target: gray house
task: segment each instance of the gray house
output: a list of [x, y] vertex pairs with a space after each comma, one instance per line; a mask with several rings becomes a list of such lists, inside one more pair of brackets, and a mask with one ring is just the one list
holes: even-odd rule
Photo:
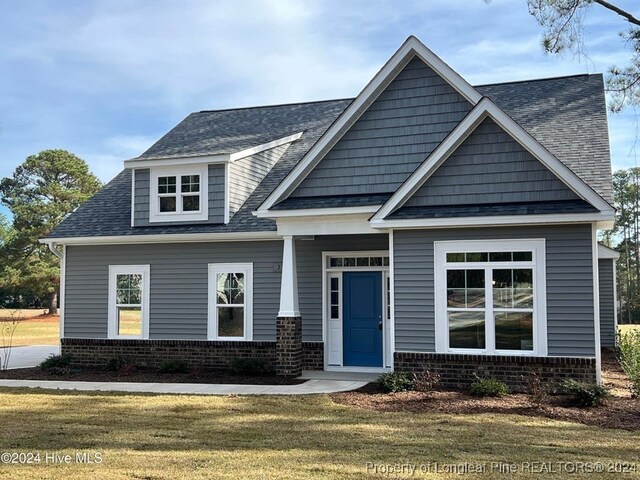
[[595, 241], [597, 230], [611, 227], [614, 215], [605, 99], [601, 75], [584, 75], [478, 86], [472, 86], [414, 37], [409, 37], [356, 98], [192, 113], [139, 157], [124, 162], [124, 168], [105, 188], [72, 214], [44, 241], [62, 257], [62, 350], [81, 364], [99, 364], [120, 355], [151, 366], [172, 357], [209, 367], [225, 367], [233, 357], [257, 357], [282, 375], [297, 375], [304, 369], [372, 372], [431, 369], [440, 372], [446, 384], [463, 385], [477, 373], [517, 384], [527, 372], [599, 380], [602, 319], [614, 326], [615, 309], [600, 308], [600, 288], [613, 282], [612, 267], [599, 279], [601, 265], [614, 265]]

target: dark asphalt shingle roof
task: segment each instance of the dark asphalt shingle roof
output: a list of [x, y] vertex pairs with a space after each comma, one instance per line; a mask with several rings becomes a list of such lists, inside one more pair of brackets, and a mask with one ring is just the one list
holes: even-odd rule
[[195, 112], [189, 115], [141, 155], [137, 158], [144, 159], [180, 156], [195, 156], [233, 153], [301, 132], [303, 124], [308, 126], [316, 122], [324, 123], [326, 119], [325, 110], [333, 105], [340, 104], [346, 106], [353, 99], [306, 103]]
[[335, 208], [346, 207], [367, 206], [382, 205], [391, 197], [392, 193], [384, 193], [382, 194], [365, 194], [334, 196], [302, 197], [288, 198], [273, 206], [270, 210], [291, 210], [313, 208]]
[[[54, 238], [95, 236], [254, 231], [275, 231], [275, 224], [272, 220], [255, 218], [252, 214], [348, 105], [352, 99], [200, 112], [190, 115], [143, 154], [140, 159], [166, 156], [229, 153], [251, 147], [303, 131], [303, 136], [290, 147], [227, 225], [211, 225], [130, 227], [131, 193], [130, 172], [122, 171], [102, 190], [61, 223], [48, 237]], [[611, 202], [611, 174], [606, 113], [602, 75], [580, 75], [568, 77], [479, 86], [478, 90], [491, 99], [606, 200]], [[305, 208], [364, 205], [373, 199], [341, 197], [334, 199], [324, 197], [291, 202], [291, 208]], [[305, 207], [296, 206], [301, 201]]]
[[481, 86], [476, 87], [481, 94], [489, 97], [501, 108], [609, 203], [613, 204], [607, 114], [603, 78], [601, 74], [593, 74]]
[[515, 215], [533, 215], [567, 213], [590, 213], [598, 210], [583, 200], [570, 200], [566, 201], [520, 203], [486, 204], [470, 205], [442, 206], [402, 207], [387, 217], [389, 219], [440, 218]]

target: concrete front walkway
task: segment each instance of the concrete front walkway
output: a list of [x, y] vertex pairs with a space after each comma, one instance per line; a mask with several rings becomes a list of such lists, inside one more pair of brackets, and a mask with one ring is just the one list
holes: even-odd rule
[[71, 381], [18, 380], [0, 379], [0, 387], [19, 387], [87, 391], [144, 393], [175, 394], [220, 395], [228, 395], [232, 394], [243, 395], [263, 394], [268, 395], [295, 395], [331, 393], [354, 390], [366, 385], [368, 381], [310, 380], [298, 385], [280, 385], [276, 386], [264, 385], [236, 385], [214, 384], [164, 383], [93, 382]]

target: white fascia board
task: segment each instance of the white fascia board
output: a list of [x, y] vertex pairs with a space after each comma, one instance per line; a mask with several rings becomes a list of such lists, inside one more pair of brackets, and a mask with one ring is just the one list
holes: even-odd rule
[[230, 162], [234, 162], [240, 159], [248, 157], [267, 150], [281, 146], [285, 144], [293, 142], [301, 138], [304, 132], [298, 132], [298, 133], [277, 139], [273, 141], [266, 143], [247, 149], [239, 151], [230, 155]]
[[548, 224], [589, 223], [597, 223], [600, 229], [613, 223], [613, 215], [603, 212], [572, 214], [550, 214], [526, 215], [484, 216], [418, 219], [370, 220], [371, 227], [381, 229], [392, 228], [396, 229], [407, 228], [418, 228], [422, 229], [439, 228], [476, 227], [533, 225]]
[[404, 66], [416, 55], [437, 73], [474, 106], [482, 99], [482, 95], [472, 86], [414, 36], [410, 36], [343, 112], [296, 166], [260, 206], [259, 210], [268, 210], [297, 186], [323, 157], [327, 150], [337, 142], [351, 125], [358, 119], [399, 73]]
[[618, 259], [620, 255], [620, 253], [604, 245], [600, 244], [598, 244], [598, 259]]
[[514, 138], [517, 142], [560, 179], [563, 183], [580, 197], [602, 212], [613, 214], [614, 210], [608, 203], [570, 169], [560, 161], [525, 130], [489, 99], [485, 97], [476, 106], [426, 159], [373, 217], [372, 221], [382, 220], [405, 203], [476, 128], [480, 123], [488, 117], [494, 121], [506, 132]]
[[124, 168], [142, 168], [161, 167], [183, 165], [208, 164], [216, 164], [229, 163], [231, 155], [229, 154], [217, 154], [215, 155], [185, 156], [175, 157], [168, 157], [144, 159], [132, 159], [124, 161]]
[[143, 244], [166, 243], [209, 242], [244, 241], [277, 240], [281, 240], [276, 232], [238, 232], [236, 233], [210, 233], [176, 234], [139, 235], [87, 237], [51, 238], [40, 239], [38, 243], [47, 244], [72, 245], [97, 245], [120, 244]]
[[253, 215], [259, 218], [271, 218], [273, 219], [289, 217], [305, 217], [328, 216], [362, 214], [366, 213], [371, 214], [377, 212], [381, 205], [375, 205], [373, 206], [343, 207], [327, 208], [300, 209], [292, 210], [260, 210], [252, 212]]
[[302, 136], [303, 132], [299, 132], [294, 134], [230, 154], [197, 155], [189, 156], [173, 156], [150, 158], [135, 158], [124, 161], [125, 168], [144, 168], [190, 164], [211, 164], [230, 163], [249, 156], [298, 140]]
[[341, 215], [317, 217], [305, 217], [281, 218], [277, 220], [277, 231], [278, 235], [289, 236], [341, 235], [364, 234], [379, 234], [380, 231], [372, 227], [369, 222], [370, 214]]

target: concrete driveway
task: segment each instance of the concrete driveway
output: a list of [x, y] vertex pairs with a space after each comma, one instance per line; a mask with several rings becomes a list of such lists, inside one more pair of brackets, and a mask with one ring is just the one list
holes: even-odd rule
[[36, 346], [31, 346], [13, 347], [11, 351], [8, 368], [16, 368], [35, 367], [51, 354], [60, 354], [60, 345], [38, 345]]

